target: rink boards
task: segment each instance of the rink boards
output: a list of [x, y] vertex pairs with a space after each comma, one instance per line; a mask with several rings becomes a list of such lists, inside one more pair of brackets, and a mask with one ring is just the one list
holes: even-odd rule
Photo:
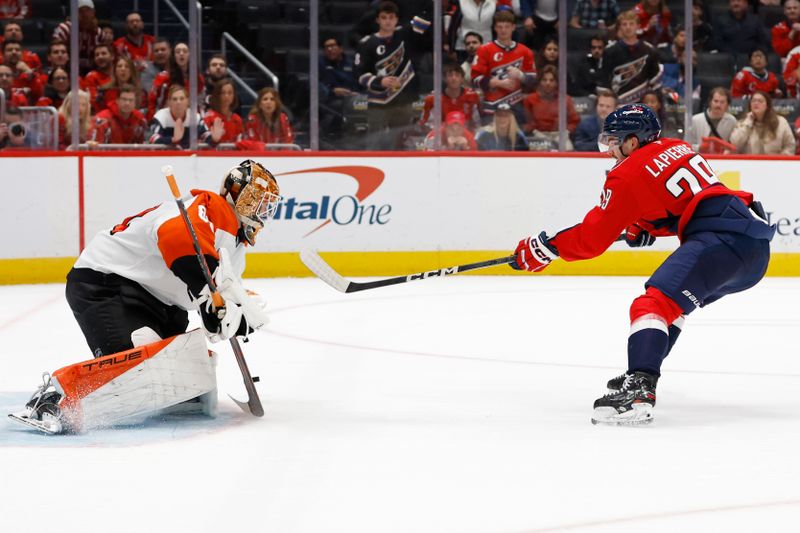
[[[597, 203], [611, 159], [597, 156], [523, 155], [442, 156], [426, 154], [385, 154], [365, 156], [361, 153], [313, 154], [281, 153], [188, 155], [184, 152], [137, 154], [50, 154], [40, 157], [11, 156], [2, 158], [6, 204], [0, 215], [4, 229], [0, 260], [0, 283], [61, 282], [82, 248], [97, 233], [146, 208], [172, 199], [159, 170], [164, 163], [172, 164], [183, 193], [192, 188], [216, 190], [226, 170], [248, 156], [259, 160], [277, 175], [284, 199], [276, 219], [269, 224], [248, 258], [247, 277], [308, 276], [296, 253], [305, 246], [317, 248], [335, 269], [348, 276], [396, 275], [508, 255], [521, 237], [544, 230], [550, 233], [577, 223]], [[760, 158], [727, 157], [710, 159], [722, 182], [754, 192], [778, 228], [768, 276], [800, 276], [800, 181], [797, 177], [798, 160], [791, 158]], [[655, 246], [644, 251], [632, 251], [620, 242], [600, 258], [577, 263], [556, 262], [546, 273], [570, 275], [647, 275], [677, 246], [677, 238], [659, 239]], [[510, 274], [509, 267], [496, 267], [480, 273]]]

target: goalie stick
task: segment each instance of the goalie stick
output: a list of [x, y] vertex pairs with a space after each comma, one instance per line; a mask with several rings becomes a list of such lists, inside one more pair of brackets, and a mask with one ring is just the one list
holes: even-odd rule
[[[441, 277], [513, 262], [517, 259], [515, 255], [507, 256], [468, 264], [442, 268], [435, 270], [414, 273], [402, 276], [381, 279], [369, 282], [355, 282], [348, 280], [335, 271], [329, 264], [322, 259], [316, 250], [308, 248], [300, 251], [300, 257], [305, 266], [320, 279], [340, 292], [349, 293], [367, 290], [437, 277]], [[625, 240], [624, 232], [614, 242]]]
[[[161, 168], [181, 213], [182, 218], [190, 235], [196, 255], [207, 284], [210, 290], [214, 308], [218, 310], [225, 307], [224, 301], [219, 293], [199, 244], [196, 234], [189, 218], [176, 181], [173, 174], [173, 169], [170, 165], [166, 165]], [[248, 402], [241, 402], [229, 395], [232, 400], [243, 410], [255, 416], [260, 417], [264, 415], [264, 410], [255, 387], [258, 378], [251, 375], [242, 350], [237, 338], [232, 336], [229, 340], [241, 373], [248, 396]]]

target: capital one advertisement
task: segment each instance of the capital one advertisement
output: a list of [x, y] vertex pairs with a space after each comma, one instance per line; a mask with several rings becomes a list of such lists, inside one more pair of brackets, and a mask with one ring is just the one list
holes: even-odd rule
[[[544, 230], [551, 233], [578, 223], [586, 212], [598, 203], [606, 172], [613, 162], [605, 158], [529, 157], [271, 157], [267, 155], [257, 158], [278, 177], [283, 199], [275, 218], [264, 230], [254, 252], [294, 252], [308, 246], [327, 251], [456, 251], [513, 249], [520, 237]], [[243, 157], [188, 157], [144, 157], [140, 158], [86, 157], [84, 164], [86, 240], [130, 214], [172, 198], [159, 170], [164, 163], [171, 163], [184, 194], [192, 187], [218, 191], [223, 174]], [[711, 159], [711, 164], [723, 183], [751, 191], [762, 201], [778, 232], [772, 248], [777, 252], [800, 252], [800, 179], [796, 172], [800, 162], [780, 160]], [[677, 246], [677, 239], [658, 239], [654, 250], [668, 250]], [[626, 249], [624, 243], [616, 243], [613, 249]]]

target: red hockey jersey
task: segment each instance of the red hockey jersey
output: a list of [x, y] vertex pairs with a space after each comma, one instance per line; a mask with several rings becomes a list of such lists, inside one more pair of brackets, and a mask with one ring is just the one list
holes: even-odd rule
[[155, 40], [154, 36], [142, 33], [140, 45], [130, 40], [127, 35], [116, 39], [113, 43], [117, 55], [125, 55], [132, 59], [139, 70], [143, 70], [146, 66], [146, 61], [152, 61], [152, 51]]
[[779, 96], [779, 81], [773, 73], [765, 70], [764, 74], [760, 75], [753, 70], [752, 67], [745, 67], [735, 75], [731, 83], [731, 95], [735, 98], [740, 98], [751, 95], [757, 90], [761, 90], [773, 96]]
[[495, 41], [483, 45], [479, 48], [473, 61], [471, 73], [474, 86], [483, 90], [485, 111], [492, 114], [500, 103], [507, 103], [512, 105], [522, 100], [524, 96], [521, 84], [513, 91], [501, 88], [489, 88], [489, 80], [494, 77], [501, 79], [508, 77], [507, 70], [512, 67], [516, 67], [529, 77], [534, 78], [536, 74], [533, 51], [524, 45], [513, 42], [507, 47]]
[[134, 109], [127, 119], [120, 115], [116, 102], [111, 102], [108, 108], [98, 113], [95, 117], [89, 133], [89, 139], [102, 144], [144, 144], [147, 132], [147, 123], [142, 113]]
[[789, 37], [792, 29], [787, 20], [783, 20], [772, 27], [771, 32], [773, 48], [776, 54], [783, 58], [789, 53], [791, 49], [799, 45], [800, 45], [800, 34], [795, 35], [793, 39]]
[[635, 223], [655, 236], [682, 236], [683, 231], [701, 200], [722, 195], [739, 196], [748, 206], [753, 200], [752, 194], [741, 191], [733, 191], [719, 183], [713, 171], [703, 156], [695, 152], [683, 140], [664, 138], [643, 146], [613, 168], [607, 176], [598, 206], [589, 211], [581, 223], [557, 233], [549, 242], [556, 247], [561, 258], [571, 261], [593, 258], [603, 253], [627, 227]]
[[[470, 124], [476, 124], [477, 114], [480, 108], [480, 97], [477, 92], [471, 89], [463, 89], [457, 98], [452, 98], [442, 91], [441, 100], [441, 117], [443, 121], [448, 113], [454, 111], [458, 111], [463, 113]], [[425, 97], [422, 117], [419, 123], [424, 126], [431, 117], [435, 102], [433, 93]]]
[[786, 96], [793, 98], [798, 95], [798, 85], [800, 85], [800, 79], [798, 76], [798, 70], [800, 67], [800, 46], [797, 46], [790, 51], [786, 57], [786, 61], [783, 72], [783, 76], [788, 95]]

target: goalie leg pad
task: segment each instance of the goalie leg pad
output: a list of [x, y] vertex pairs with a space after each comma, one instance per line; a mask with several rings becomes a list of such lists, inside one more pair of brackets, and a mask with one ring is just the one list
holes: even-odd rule
[[53, 373], [53, 379], [63, 394], [60, 406], [64, 417], [71, 429], [77, 431], [109, 425], [133, 417], [151, 414], [163, 409], [212, 392], [216, 395], [216, 382], [215, 361], [207, 348], [203, 331], [199, 329], [125, 351], [62, 368]]

